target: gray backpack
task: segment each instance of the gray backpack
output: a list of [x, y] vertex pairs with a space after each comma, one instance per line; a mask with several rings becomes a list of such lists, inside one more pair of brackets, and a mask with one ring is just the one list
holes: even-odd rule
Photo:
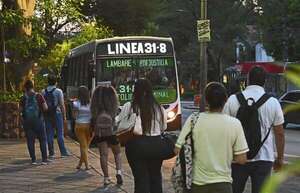
[[113, 135], [113, 131], [114, 121], [112, 116], [106, 112], [101, 112], [97, 117], [95, 123], [95, 136], [100, 137], [104, 137], [111, 136]]

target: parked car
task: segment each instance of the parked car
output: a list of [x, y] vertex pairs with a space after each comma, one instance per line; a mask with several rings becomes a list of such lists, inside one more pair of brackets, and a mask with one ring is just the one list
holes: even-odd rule
[[[300, 90], [291, 90], [282, 95], [279, 99], [279, 101], [283, 109], [288, 105], [300, 105]], [[288, 123], [296, 124], [300, 124], [300, 107], [295, 110], [287, 112], [284, 116], [285, 120], [285, 122], [284, 126], [285, 128]]]

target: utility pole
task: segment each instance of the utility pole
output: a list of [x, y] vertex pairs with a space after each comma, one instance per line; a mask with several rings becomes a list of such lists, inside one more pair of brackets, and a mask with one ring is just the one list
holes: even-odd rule
[[[201, 98], [200, 105], [200, 110], [201, 112], [205, 111], [206, 102], [205, 101], [205, 95], [204, 90], [207, 83], [207, 73], [208, 69], [207, 60], [207, 42], [201, 41], [200, 41], [200, 83], [199, 81], [200, 87], [200, 94]], [[207, 0], [200, 0], [200, 20], [206, 20], [207, 18]]]
[[4, 25], [2, 25], [1, 28], [1, 34], [2, 50], [2, 57], [3, 61], [2, 59], [3, 65], [3, 90], [5, 93], [7, 89], [6, 88], [6, 53], [5, 55], [6, 51], [5, 44], [4, 29]]

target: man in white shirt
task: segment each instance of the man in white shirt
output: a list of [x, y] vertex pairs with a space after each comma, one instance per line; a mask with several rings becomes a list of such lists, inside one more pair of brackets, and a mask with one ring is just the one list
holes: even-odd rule
[[[281, 107], [277, 99], [271, 96], [265, 103], [258, 108], [259, 118], [261, 129], [261, 135], [262, 141], [266, 136], [266, 139], [258, 153], [252, 160], [248, 160], [247, 164], [241, 165], [234, 163], [232, 165], [233, 189], [233, 193], [241, 193], [244, 191], [245, 185], [249, 176], [251, 177], [252, 189], [252, 193], [259, 193], [262, 186], [265, 180], [270, 174], [273, 166], [275, 170], [282, 168], [284, 157], [284, 131], [283, 127], [284, 119]], [[248, 76], [248, 81], [249, 85], [242, 93], [245, 99], [253, 98], [256, 103], [265, 93], [263, 86], [265, 85], [266, 74], [265, 70], [261, 67], [256, 66], [251, 69]], [[240, 105], [236, 95], [231, 95], [224, 107], [223, 112], [229, 115], [236, 117]], [[275, 158], [274, 138], [275, 136], [275, 141], [277, 153], [277, 157]], [[267, 136], [268, 132], [272, 127], [271, 133]]]

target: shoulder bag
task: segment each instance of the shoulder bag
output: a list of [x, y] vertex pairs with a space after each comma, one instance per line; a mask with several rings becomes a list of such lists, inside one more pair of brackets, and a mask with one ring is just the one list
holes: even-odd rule
[[175, 165], [172, 170], [171, 180], [175, 191], [175, 193], [188, 193], [191, 191], [192, 179], [192, 169], [193, 149], [194, 149], [193, 144], [193, 140], [192, 136], [193, 130], [200, 114], [201, 113], [197, 112], [192, 114], [191, 123], [191, 132], [186, 136], [186, 140], [184, 145], [182, 147], [179, 155], [177, 156]]
[[130, 110], [127, 115], [122, 117], [118, 124], [117, 128], [116, 135], [121, 145], [123, 146], [130, 140], [136, 137], [137, 136], [141, 135], [140, 131], [142, 131], [141, 120], [140, 116], [135, 113], [131, 110]]

